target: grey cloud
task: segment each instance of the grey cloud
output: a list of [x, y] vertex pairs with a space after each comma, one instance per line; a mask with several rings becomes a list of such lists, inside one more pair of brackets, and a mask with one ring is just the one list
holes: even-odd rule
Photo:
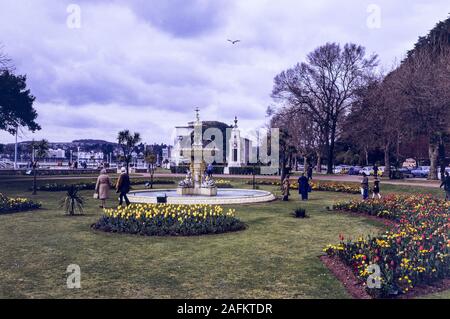
[[[52, 137], [65, 136], [66, 141], [76, 136], [98, 135], [102, 138], [114, 139], [115, 130], [127, 127], [140, 131], [150, 139], [168, 141], [172, 127], [192, 119], [192, 109], [198, 105], [209, 120], [221, 120], [229, 124], [236, 114], [244, 122], [265, 122], [265, 108], [271, 103], [270, 94], [273, 77], [282, 70], [304, 60], [307, 53], [327, 41], [345, 42], [350, 41], [365, 45], [368, 52], [379, 53], [384, 66], [390, 66], [395, 57], [400, 58], [413, 44], [419, 35], [423, 35], [450, 12], [448, 0], [413, 0], [407, 5], [401, 1], [378, 0], [314, 1], [282, 0], [159, 0], [145, 1], [39, 0], [31, 1], [3, 0], [0, 15], [1, 42], [21, 73], [27, 74], [30, 87], [37, 100], [43, 131], [38, 133]], [[82, 9], [82, 29], [70, 31], [65, 24], [68, 3], [79, 3]], [[379, 4], [382, 10], [382, 28], [374, 30], [366, 27], [367, 7], [371, 3]], [[242, 42], [234, 46], [226, 42], [227, 38], [240, 38]], [[109, 127], [107, 132], [102, 129], [105, 123]], [[9, 138], [0, 133], [0, 140]], [[71, 130], [61, 130], [62, 124]]]

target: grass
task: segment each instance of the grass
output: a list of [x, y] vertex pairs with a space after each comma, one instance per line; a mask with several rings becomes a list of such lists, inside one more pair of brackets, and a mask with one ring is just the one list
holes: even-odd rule
[[[278, 201], [266, 204], [236, 206], [239, 218], [248, 224], [249, 228], [242, 232], [191, 238], [149, 238], [93, 232], [90, 227], [101, 215], [97, 200], [92, 199], [92, 191], [82, 191], [82, 195], [87, 199], [86, 215], [77, 217], [66, 217], [58, 206], [58, 201], [63, 193], [40, 192], [33, 199], [43, 202], [43, 210], [0, 216], [0, 241], [2, 245], [0, 252], [0, 298], [269, 298], [350, 298], [343, 286], [322, 264], [318, 258], [325, 244], [338, 242], [338, 234], [354, 237], [378, 232], [384, 228], [383, 224], [363, 217], [327, 212], [325, 208], [335, 201], [356, 196], [336, 193], [315, 192], [311, 194], [311, 200], [306, 203], [299, 202], [294, 191], [289, 203]], [[66, 288], [66, 269], [69, 264], [80, 264], [82, 275], [81, 280], [82, 290], [71, 290]], [[5, 184], [0, 183], [0, 191], [8, 195], [32, 197], [28, 191], [29, 183], [16, 182]], [[294, 219], [290, 213], [298, 207], [306, 208], [309, 219]], [[401, 191], [422, 191], [401, 186], [384, 185], [386, 189]], [[249, 187], [245, 181], [231, 181], [235, 187]], [[429, 296], [449, 298], [449, 291]], [[260, 187], [278, 193], [278, 189], [274, 187]]]

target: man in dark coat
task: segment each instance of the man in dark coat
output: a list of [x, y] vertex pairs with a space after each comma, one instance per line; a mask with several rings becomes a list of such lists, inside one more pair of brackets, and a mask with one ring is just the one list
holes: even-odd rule
[[310, 165], [307, 170], [307, 178], [308, 180], [312, 180], [313, 178], [313, 167]]
[[375, 164], [374, 163], [373, 169], [374, 173], [374, 177], [378, 177], [378, 173], [379, 169], [377, 165]]
[[301, 196], [301, 198], [303, 201], [308, 200], [308, 193], [310, 188], [309, 181], [307, 177], [305, 177], [305, 174], [302, 174], [300, 178], [298, 180], [299, 189], [299, 193]]
[[450, 200], [450, 173], [448, 172], [446, 172], [445, 175], [445, 177], [442, 182], [440, 186], [440, 188], [444, 187], [445, 193], [445, 198], [447, 201]]
[[123, 202], [124, 198], [125, 199], [126, 205], [130, 205], [130, 202], [127, 196], [130, 190], [131, 186], [130, 178], [128, 174], [127, 173], [125, 168], [121, 168], [121, 174], [117, 182], [116, 187], [116, 191], [119, 195], [119, 205], [122, 206]]

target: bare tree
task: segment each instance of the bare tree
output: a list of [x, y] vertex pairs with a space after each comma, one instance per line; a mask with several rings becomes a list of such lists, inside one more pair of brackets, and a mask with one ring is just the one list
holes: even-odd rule
[[302, 157], [305, 161], [305, 171], [311, 165], [313, 160], [317, 158], [317, 165], [319, 172], [320, 170], [323, 147], [322, 143], [323, 139], [320, 134], [320, 130], [318, 126], [307, 114], [298, 112], [296, 108], [291, 106], [285, 106], [274, 112], [272, 120], [272, 125], [276, 125], [277, 127], [281, 127], [289, 133], [288, 144], [294, 148], [296, 157]]
[[425, 135], [429, 142], [429, 148], [430, 170], [429, 179], [434, 180], [438, 178], [437, 171], [439, 153], [445, 157], [445, 141], [450, 132], [449, 126], [450, 114], [448, 111], [450, 108], [450, 50], [447, 54], [441, 55], [435, 55], [427, 50], [422, 49], [409, 56], [409, 57], [396, 72], [395, 77], [395, 84], [401, 94], [406, 100], [402, 105], [406, 116], [405, 123], [409, 124], [408, 129], [416, 135]]
[[0, 72], [6, 71], [9, 70], [11, 71], [13, 69], [12, 66], [12, 62], [10, 58], [8, 57], [4, 51], [4, 49], [3, 45], [0, 44]]
[[[344, 126], [344, 131], [347, 138], [366, 154], [366, 164], [368, 164], [367, 156], [369, 151], [381, 149], [384, 154], [385, 169], [384, 174], [389, 177], [391, 176], [392, 151], [398, 145], [398, 141], [402, 136], [404, 128], [401, 109], [398, 107], [401, 97], [392, 85], [393, 76], [392, 73], [385, 77], [381, 76], [371, 81], [357, 92], [357, 97], [352, 105], [351, 112], [346, 119]], [[399, 161], [397, 154], [397, 162]]]
[[331, 174], [333, 170], [335, 143], [339, 133], [338, 124], [345, 116], [355, 96], [356, 91], [372, 76], [373, 69], [377, 66], [377, 55], [366, 57], [365, 48], [359, 45], [348, 43], [343, 48], [337, 43], [327, 43], [310, 53], [307, 58], [307, 62], [299, 64], [292, 68], [284, 71], [275, 77], [272, 95], [274, 99], [288, 104], [296, 108], [297, 112], [307, 115], [317, 126], [323, 139], [327, 161], [327, 173]]

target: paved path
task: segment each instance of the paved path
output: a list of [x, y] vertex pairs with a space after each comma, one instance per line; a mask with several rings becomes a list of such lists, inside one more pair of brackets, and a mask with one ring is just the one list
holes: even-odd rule
[[[440, 181], [429, 181], [422, 179], [416, 179], [397, 180], [388, 180], [382, 179], [382, 183], [392, 185], [414, 186], [436, 188], [440, 186]], [[360, 182], [361, 178], [360, 176], [341, 175], [321, 175], [317, 174], [313, 178], [317, 180], [343, 182]], [[96, 176], [84, 176], [38, 176], [38, 180], [56, 181], [61, 180], [90, 179], [95, 180]], [[31, 176], [27, 177], [23, 176], [13, 177], [4, 177], [0, 176], [0, 183], [26, 181], [30, 181], [34, 178]], [[216, 179], [245, 179], [250, 180], [254, 177], [250, 175], [216, 175]], [[179, 178], [180, 180], [184, 178], [185, 174], [158, 173], [154, 175], [154, 178]], [[278, 180], [280, 176], [266, 176], [258, 175], [255, 179]], [[141, 177], [148, 178], [151, 176], [147, 173], [136, 174], [131, 177], [137, 178]], [[295, 175], [291, 178], [297, 178]]]

